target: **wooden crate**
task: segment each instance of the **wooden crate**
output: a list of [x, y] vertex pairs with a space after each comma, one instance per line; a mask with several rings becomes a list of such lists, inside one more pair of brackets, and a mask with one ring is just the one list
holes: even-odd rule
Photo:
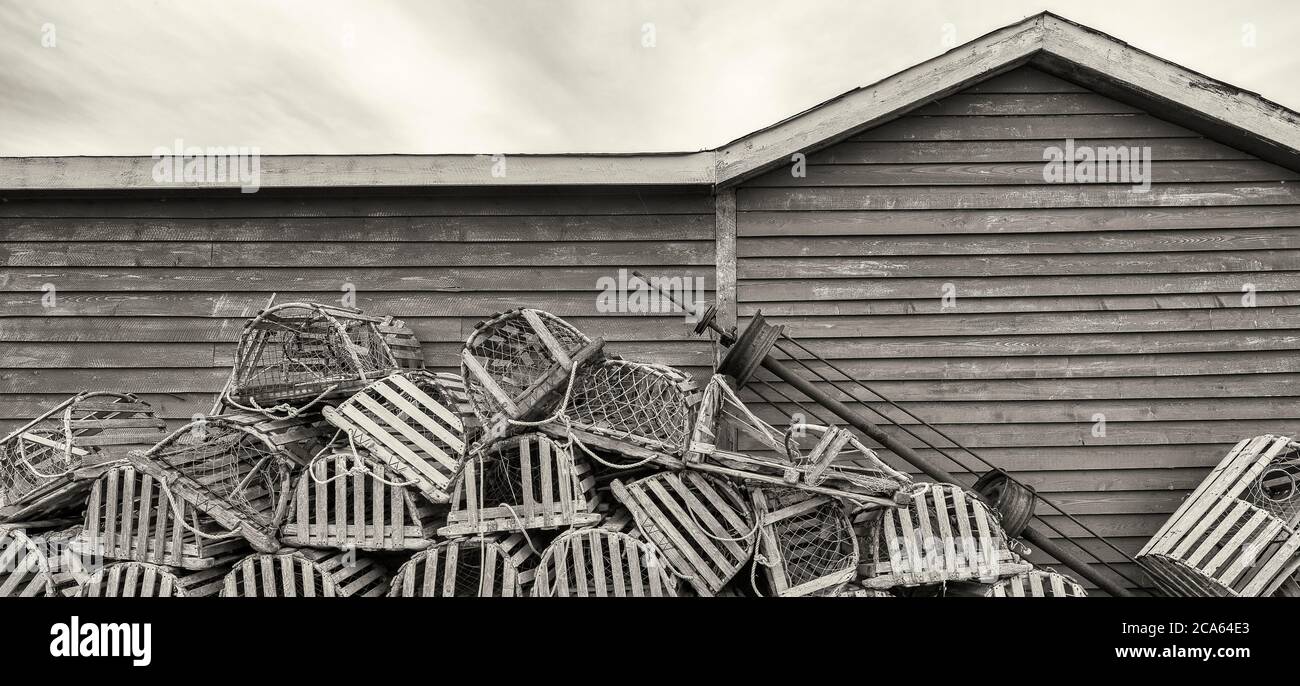
[[659, 552], [651, 545], [621, 533], [597, 528], [571, 530], [557, 537], [543, 552], [532, 590], [533, 597], [670, 597], [678, 595], [677, 578], [667, 569]]
[[777, 596], [786, 597], [835, 595], [856, 577], [859, 558], [857, 538], [842, 502], [833, 498], [789, 488], [764, 487], [749, 489], [759, 523], [759, 563], [771, 589]]
[[1300, 519], [1300, 443], [1286, 436], [1264, 435], [1240, 441], [1141, 550], [1136, 558], [1164, 594], [1178, 596], [1265, 596], [1273, 594], [1300, 566], [1300, 536], [1293, 533]]
[[871, 528], [869, 553], [858, 571], [868, 588], [885, 588], [971, 580], [987, 582], [1029, 571], [1032, 567], [1009, 550], [1007, 537], [998, 524], [997, 516], [974, 494], [950, 484], [921, 484], [909, 492], [911, 500], [906, 507], [882, 510]]
[[88, 480], [95, 475], [95, 467], [124, 458], [129, 451], [149, 447], [166, 436], [165, 425], [149, 405], [133, 395], [109, 392], [87, 392], [68, 398], [0, 440], [0, 521], [17, 522], [47, 518], [78, 510], [84, 503]]
[[410, 371], [391, 375], [369, 385], [335, 408], [327, 407], [322, 411], [328, 421], [350, 435], [357, 446], [367, 449], [433, 503], [448, 503], [450, 486], [463, 465], [467, 446], [467, 434], [460, 415], [463, 393], [459, 379], [453, 375], [438, 375], [420, 371]]
[[226, 529], [189, 501], [173, 493], [170, 500], [162, 484], [156, 477], [129, 464], [112, 467], [93, 482], [81, 531], [73, 543], [81, 554], [118, 560], [134, 561], [194, 570], [212, 568], [220, 559], [243, 553], [248, 544], [241, 536]]
[[753, 514], [745, 498], [727, 481], [687, 470], [681, 473], [663, 472], [625, 484], [617, 480], [610, 484], [614, 497], [630, 511], [639, 529], [662, 552], [665, 559], [688, 580], [692, 587], [702, 596], [714, 596], [751, 558], [756, 530]]
[[21, 528], [10, 526], [0, 526], [0, 597], [51, 597], [56, 595], [57, 591], [54, 577], [50, 569], [46, 551]]
[[591, 525], [601, 520], [595, 511], [594, 482], [588, 462], [573, 456], [549, 437], [539, 433], [529, 433], [502, 439], [473, 454], [455, 483], [447, 526], [438, 530], [440, 536], [451, 537], [530, 529], [550, 529]]
[[572, 427], [589, 433], [614, 439], [609, 445], [611, 449], [634, 459], [640, 459], [641, 452], [627, 453], [622, 446], [645, 448], [678, 456], [686, 447], [700, 391], [688, 374], [670, 367], [607, 358], [592, 363], [576, 378], [565, 413]]
[[445, 541], [418, 553], [400, 567], [392, 579], [388, 597], [522, 597], [532, 582], [539, 558], [522, 532]]
[[373, 559], [357, 556], [352, 551], [331, 551], [308, 549], [286, 549], [276, 553], [251, 555], [237, 562], [223, 579], [220, 597], [379, 597], [384, 595], [388, 587], [387, 569]]
[[[298, 477], [287, 520], [282, 529], [281, 538], [285, 544], [296, 547], [355, 548], [371, 551], [388, 550], [417, 550], [430, 546], [436, 529], [445, 519], [438, 508], [419, 496], [400, 475], [364, 450], [353, 453], [349, 448], [341, 447], [328, 454], [322, 455], [311, 468], [303, 470]], [[363, 467], [362, 471], [355, 468], [359, 459]]]
[[131, 453], [128, 458], [135, 469], [152, 477], [177, 501], [183, 501], [212, 519], [227, 531], [236, 532], [258, 551], [273, 552], [279, 548], [278, 534], [285, 517], [291, 488], [289, 476], [293, 463], [266, 435], [247, 426], [218, 417], [211, 417], [187, 424], [147, 451]]
[[209, 597], [218, 595], [223, 587], [223, 578], [229, 572], [228, 565], [197, 571], [184, 571], [155, 564], [138, 562], [118, 562], [100, 568], [90, 575], [80, 586], [76, 594], [79, 597]]
[[275, 305], [261, 311], [245, 325], [237, 345], [232, 374], [221, 394], [221, 402], [228, 407], [264, 414], [291, 415], [322, 400], [345, 398], [371, 382], [403, 367], [390, 349], [388, 336], [380, 330], [386, 319], [366, 315], [359, 310], [318, 303], [299, 302]]

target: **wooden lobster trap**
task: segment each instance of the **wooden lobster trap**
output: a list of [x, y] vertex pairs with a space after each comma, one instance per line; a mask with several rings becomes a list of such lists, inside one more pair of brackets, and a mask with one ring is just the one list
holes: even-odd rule
[[460, 414], [465, 398], [461, 380], [454, 375], [413, 371], [393, 374], [367, 386], [336, 408], [327, 407], [322, 411], [329, 422], [348, 434], [355, 444], [368, 450], [433, 503], [448, 503], [451, 484], [463, 465], [468, 436]]
[[666, 567], [662, 556], [652, 545], [624, 534], [600, 528], [571, 530], [557, 537], [543, 552], [532, 590], [533, 597], [672, 597], [678, 595], [677, 577]]
[[312, 466], [300, 473], [281, 536], [283, 542], [291, 546], [371, 550], [416, 550], [428, 547], [441, 519], [437, 508], [408, 487], [410, 483], [364, 450], [354, 452], [347, 448], [337, 448], [331, 453], [321, 455]]
[[210, 417], [187, 424], [147, 451], [134, 452], [128, 457], [136, 470], [153, 478], [170, 501], [184, 501], [213, 520], [226, 531], [240, 535], [258, 551], [273, 552], [279, 548], [277, 536], [286, 513], [290, 491], [289, 476], [293, 462], [266, 435], [247, 426], [218, 417]]
[[45, 518], [80, 508], [84, 501], [88, 478], [92, 478], [95, 466], [122, 459], [131, 450], [150, 446], [165, 436], [165, 422], [158, 417], [150, 406], [133, 395], [109, 392], [85, 392], [65, 400], [0, 440], [0, 521], [22, 521]]
[[[755, 483], [792, 487], [815, 493], [844, 498], [863, 506], [893, 506], [900, 487], [910, 483], [910, 477], [888, 466], [848, 430], [838, 427], [807, 424], [796, 424], [783, 431], [758, 417], [736, 395], [722, 375], [715, 375], [704, 388], [685, 455], [687, 467]], [[739, 435], [755, 442], [763, 454], [751, 454], [719, 448], [719, 436], [725, 427], [735, 428]]]
[[998, 524], [997, 518], [977, 495], [950, 484], [919, 484], [908, 492], [911, 501], [904, 507], [882, 509], [870, 530], [870, 557], [858, 570], [868, 588], [885, 588], [973, 580], [988, 582], [1029, 571], [1033, 566], [1023, 561], [1010, 550], [1007, 537]]
[[81, 552], [90, 556], [163, 565], [190, 570], [211, 569], [222, 559], [242, 553], [248, 544], [241, 536], [227, 529], [188, 500], [168, 491], [161, 479], [130, 464], [122, 464], [109, 469], [92, 483], [82, 529], [72, 544]]
[[409, 328], [403, 320], [388, 316], [376, 325], [379, 332], [383, 337], [398, 369], [407, 370], [421, 370], [425, 368], [425, 363], [422, 345], [416, 336], [413, 330]]
[[759, 528], [759, 552], [761, 556], [755, 560], [762, 568], [772, 591], [778, 596], [784, 597], [836, 595], [845, 585], [856, 577], [859, 560], [857, 537], [841, 501], [824, 495], [812, 494], [792, 488], [763, 487], [750, 489]]
[[687, 443], [699, 396], [698, 388], [687, 374], [671, 367], [613, 359], [604, 359], [589, 365], [575, 380], [565, 413], [571, 427], [592, 434], [612, 439], [607, 447], [637, 460], [643, 454], [639, 451], [629, 455], [622, 446], [636, 446], [679, 456]]
[[1071, 577], [1049, 570], [1036, 569], [999, 581], [991, 586], [985, 595], [989, 597], [1087, 597], [1087, 593], [1081, 585]]
[[254, 554], [238, 561], [222, 580], [220, 597], [380, 597], [384, 595], [388, 587], [387, 569], [375, 560], [356, 556], [355, 551], [331, 551], [311, 549], [288, 549], [275, 553]]
[[598, 357], [604, 343], [601, 339], [592, 340], [555, 315], [537, 309], [519, 308], [499, 314], [478, 324], [467, 340], [461, 354], [461, 375], [465, 380], [470, 401], [489, 441], [509, 433], [508, 420], [532, 421], [547, 417], [560, 407], [577, 369]]
[[439, 535], [449, 537], [531, 529], [550, 529], [591, 525], [599, 522], [590, 467], [585, 460], [577, 459], [566, 449], [547, 436], [539, 433], [529, 433], [502, 439], [478, 451], [469, 458], [453, 489], [452, 508], [447, 518], [448, 525], [438, 530]]
[[51, 597], [57, 594], [55, 579], [50, 567], [47, 552], [22, 529], [14, 526], [0, 526], [0, 597]]
[[613, 494], [631, 513], [638, 527], [649, 541], [660, 550], [669, 564], [684, 576], [701, 596], [712, 597], [751, 559], [755, 531], [754, 516], [744, 497], [728, 481], [685, 470], [681, 473], [662, 472], [625, 484], [617, 480], [610, 483]]
[[310, 302], [275, 305], [261, 311], [244, 328], [236, 348], [236, 360], [231, 376], [221, 394], [222, 404], [250, 412], [291, 415], [322, 400], [346, 397], [371, 382], [403, 367], [389, 346], [390, 336], [379, 329], [389, 320], [363, 314], [360, 310]]
[[1300, 518], [1300, 443], [1285, 436], [1264, 435], [1240, 441], [1186, 500], [1139, 553], [1137, 559], [1163, 593], [1178, 596], [1268, 596], [1300, 567], [1300, 535], [1294, 533]]
[[392, 579], [388, 597], [522, 597], [532, 582], [539, 559], [527, 538], [521, 532], [445, 541], [418, 553], [400, 567]]
[[80, 597], [206, 597], [217, 596], [223, 587], [223, 579], [228, 571], [228, 567], [217, 567], [196, 571], [185, 571], [154, 564], [134, 561], [114, 563], [100, 568], [91, 574], [80, 586], [76, 595]]
[[319, 453], [329, 445], [330, 437], [337, 430], [318, 413], [312, 412], [282, 418], [266, 416], [258, 413], [230, 412], [212, 417], [228, 424], [238, 426], [256, 435], [263, 437], [297, 465], [306, 466]]

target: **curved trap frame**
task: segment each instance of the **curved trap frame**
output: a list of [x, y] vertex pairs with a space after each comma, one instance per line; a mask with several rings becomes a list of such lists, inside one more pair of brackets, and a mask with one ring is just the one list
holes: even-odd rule
[[292, 415], [322, 400], [346, 397], [368, 383], [402, 367], [389, 345], [388, 336], [379, 329], [390, 320], [363, 314], [360, 310], [310, 302], [276, 304], [261, 311], [245, 325], [237, 345], [235, 365], [219, 400], [225, 405], [250, 412]]
[[986, 597], [1088, 597], [1084, 587], [1071, 577], [1049, 570], [1036, 569], [996, 582], [986, 593]]
[[1264, 435], [1240, 441], [1185, 501], [1138, 554], [1137, 559], [1163, 593], [1176, 596], [1265, 596], [1273, 594], [1300, 566], [1300, 536], [1293, 533], [1300, 522], [1300, 442], [1284, 436]]
[[679, 473], [663, 472], [625, 484], [615, 479], [611, 484], [612, 493], [631, 513], [637, 526], [649, 541], [657, 547], [670, 565], [688, 579], [691, 586], [702, 596], [714, 596], [748, 562], [752, 554], [756, 530], [753, 513], [745, 499], [728, 481], [689, 471]]
[[451, 484], [463, 465], [468, 438], [460, 411], [465, 402], [463, 386], [456, 375], [412, 371], [394, 374], [370, 384], [336, 408], [324, 407], [323, 414], [330, 423], [349, 434], [357, 445], [370, 451], [433, 503], [448, 503]]
[[447, 518], [448, 525], [438, 530], [439, 535], [449, 537], [528, 529], [549, 529], [584, 526], [598, 523], [601, 517], [595, 510], [595, 485], [588, 462], [577, 458], [545, 434], [531, 433], [503, 439], [475, 453], [467, 462], [453, 489], [452, 509]]
[[321, 455], [313, 465], [300, 473], [281, 535], [284, 544], [301, 547], [356, 548], [369, 551], [390, 550], [416, 550], [428, 547], [440, 521], [436, 508], [410, 488], [402, 477], [363, 449], [354, 453], [348, 448], [337, 448], [331, 453]]
[[564, 394], [576, 369], [596, 356], [604, 344], [601, 339], [592, 340], [558, 317], [542, 310], [518, 308], [494, 316], [478, 324], [461, 351], [461, 371], [473, 409], [492, 439], [509, 432], [503, 418], [518, 420], [536, 420], [550, 415], [563, 401]]
[[223, 579], [228, 570], [224, 567], [187, 572], [149, 563], [135, 562], [117, 562], [98, 569], [83, 582], [76, 593], [77, 597], [209, 597], [218, 595], [222, 587]]
[[786, 597], [836, 595], [845, 585], [856, 577], [859, 560], [857, 537], [841, 501], [826, 496], [806, 493], [795, 488], [750, 488], [756, 516], [760, 519], [759, 552], [762, 558], [755, 561], [762, 567], [770, 587], [777, 596]]
[[158, 478], [127, 464], [112, 467], [92, 483], [81, 532], [72, 542], [83, 554], [121, 560], [142, 562], [193, 570], [211, 568], [221, 559], [243, 552], [247, 547], [247, 541], [225, 529], [211, 517], [173, 492], [171, 498]]
[[388, 585], [387, 571], [382, 565], [369, 558], [356, 556], [354, 552], [317, 550], [309, 549], [290, 549], [272, 554], [256, 554], [238, 561], [222, 580], [221, 597], [379, 597], [384, 595]]
[[680, 455], [687, 443], [699, 396], [697, 386], [686, 373], [671, 367], [633, 362], [617, 359], [604, 359], [589, 366], [576, 378], [565, 413], [572, 428], [616, 440], [611, 445], [616, 452], [625, 443], [667, 453]]
[[43, 597], [56, 595], [57, 591], [55, 580], [46, 551], [23, 530], [15, 527], [0, 526], [0, 597]]
[[978, 580], [986, 583], [1033, 569], [1009, 549], [1007, 537], [998, 524], [997, 517], [978, 496], [951, 484], [919, 484], [909, 492], [910, 502], [904, 507], [882, 509], [870, 531], [870, 559], [859, 570], [866, 587], [883, 588]]
[[173, 500], [184, 501], [211, 518], [227, 531], [244, 537], [257, 551], [273, 552], [279, 548], [277, 537], [286, 512], [290, 489], [288, 479], [292, 463], [285, 453], [265, 435], [247, 426], [218, 417], [211, 417], [187, 424], [147, 451], [132, 453], [129, 458], [135, 469], [152, 477]]
[[604, 529], [596, 528], [569, 531], [556, 538], [543, 552], [532, 590], [532, 597], [672, 597], [678, 595], [677, 579], [666, 567], [661, 555], [654, 547], [627, 535]]
[[45, 518], [79, 508], [84, 501], [88, 478], [94, 474], [78, 474], [78, 470], [125, 458], [129, 451], [149, 447], [166, 436], [165, 425], [149, 405], [133, 395], [110, 392], [87, 392], [68, 398], [0, 440], [0, 520], [17, 521]]
[[538, 559], [525, 536], [519, 533], [445, 541], [415, 555], [398, 569], [390, 584], [388, 597], [522, 597], [533, 579]]

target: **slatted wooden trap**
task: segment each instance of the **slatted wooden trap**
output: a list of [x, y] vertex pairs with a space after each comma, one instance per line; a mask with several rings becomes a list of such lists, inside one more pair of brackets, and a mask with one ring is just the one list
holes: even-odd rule
[[232, 412], [218, 415], [214, 418], [229, 424], [235, 425], [263, 438], [282, 452], [284, 456], [301, 466], [309, 464], [315, 455], [325, 448], [336, 428], [327, 422], [320, 413], [308, 412], [290, 417], [270, 418], [258, 413]]
[[920, 484], [909, 491], [910, 501], [906, 507], [882, 509], [870, 531], [869, 554], [858, 572], [868, 588], [885, 588], [971, 580], [987, 582], [1029, 571], [1032, 567], [1009, 550], [1007, 537], [998, 525], [996, 517], [977, 496], [951, 484]]
[[129, 458], [135, 469], [153, 478], [175, 501], [183, 501], [212, 519], [228, 532], [237, 532], [258, 551], [273, 552], [279, 548], [278, 533], [285, 516], [290, 492], [289, 474], [293, 463], [282, 450], [261, 433], [246, 426], [217, 417], [211, 417], [188, 424], [148, 450], [131, 454]]
[[335, 408], [326, 407], [323, 412], [328, 421], [349, 434], [356, 445], [370, 451], [433, 503], [448, 503], [451, 484], [462, 467], [468, 438], [460, 413], [464, 401], [463, 388], [458, 377], [418, 371], [393, 374], [369, 385]]
[[425, 363], [422, 345], [416, 336], [413, 330], [409, 328], [403, 320], [388, 316], [376, 325], [378, 330], [383, 337], [396, 364], [397, 368], [407, 370], [421, 370], [425, 368]]
[[593, 341], [558, 317], [540, 310], [521, 308], [501, 313], [479, 324], [467, 340], [461, 355], [461, 374], [465, 381], [471, 403], [490, 440], [505, 435], [510, 429], [504, 420], [537, 420], [551, 415], [563, 401], [564, 394], [576, 369], [596, 359], [604, 343], [599, 339]]
[[699, 391], [693, 380], [684, 372], [667, 366], [638, 363], [617, 359], [602, 359], [585, 368], [575, 381], [565, 413], [572, 427], [597, 435], [615, 439], [610, 445], [615, 451], [628, 444], [680, 456], [688, 441]]
[[987, 597], [1087, 597], [1087, 592], [1078, 582], [1068, 576], [1049, 570], [1036, 569], [1002, 580], [992, 585], [986, 593]]
[[1300, 535], [1294, 534], [1300, 515], [1300, 443], [1286, 436], [1264, 435], [1240, 441], [1177, 510], [1136, 557], [1162, 592], [1177, 596], [1271, 596], [1300, 566]]
[[588, 463], [575, 457], [549, 437], [538, 433], [530, 433], [499, 440], [472, 455], [455, 483], [447, 526], [438, 530], [440, 536], [463, 536], [524, 529], [549, 529], [596, 524], [601, 516], [595, 512], [594, 483]]
[[613, 494], [631, 513], [637, 526], [661, 552], [670, 565], [689, 579], [691, 585], [701, 596], [714, 596], [751, 558], [755, 529], [754, 516], [745, 498], [727, 481], [690, 471], [680, 473], [662, 472], [625, 484], [617, 480], [610, 483]]
[[445, 541], [416, 554], [399, 568], [390, 585], [388, 597], [522, 597], [532, 582], [538, 557], [522, 532]]
[[624, 534], [604, 529], [596, 528], [569, 531], [556, 538], [543, 552], [532, 590], [533, 597], [661, 597], [678, 595], [677, 578], [666, 568], [663, 558], [653, 546]]
[[402, 367], [389, 345], [390, 336], [379, 329], [389, 323], [385, 319], [366, 315], [359, 310], [318, 303], [299, 303], [278, 304], [263, 310], [246, 325], [237, 344], [235, 366], [221, 396], [222, 402], [228, 406], [251, 412], [287, 414], [325, 399], [346, 397], [369, 383]]
[[248, 543], [240, 536], [231, 532], [188, 500], [173, 493], [171, 498], [158, 477], [125, 463], [109, 469], [92, 483], [82, 529], [74, 544], [84, 554], [119, 560], [128, 560], [194, 570], [212, 568], [221, 559], [244, 552]]
[[56, 595], [56, 584], [50, 568], [47, 553], [22, 529], [9, 526], [0, 526], [0, 597], [25, 597], [52, 596]]
[[284, 543], [292, 546], [371, 550], [414, 550], [428, 547], [437, 527], [443, 522], [438, 509], [407, 486], [407, 481], [363, 449], [353, 453], [350, 448], [341, 447], [319, 457], [312, 467], [300, 472], [281, 537]]
[[857, 538], [841, 502], [828, 496], [813, 494], [790, 488], [764, 487], [750, 489], [756, 515], [759, 519], [759, 562], [770, 587], [777, 596], [787, 597], [836, 595], [845, 585], [856, 577], [859, 558]]
[[229, 571], [227, 567], [217, 567], [196, 571], [184, 571], [155, 564], [138, 562], [118, 562], [100, 568], [94, 572], [81, 585], [77, 592], [78, 597], [209, 597], [218, 595], [223, 587], [223, 578]]
[[87, 392], [68, 398], [0, 440], [0, 521], [22, 521], [45, 518], [78, 509], [84, 501], [88, 478], [93, 478], [93, 466], [124, 458], [129, 451], [150, 446], [165, 436], [165, 424], [148, 404], [129, 394], [106, 392]]
[[386, 568], [371, 558], [357, 556], [351, 551], [332, 551], [308, 549], [288, 549], [272, 554], [256, 554], [240, 560], [223, 579], [220, 595], [226, 597], [381, 597], [388, 590], [388, 577]]

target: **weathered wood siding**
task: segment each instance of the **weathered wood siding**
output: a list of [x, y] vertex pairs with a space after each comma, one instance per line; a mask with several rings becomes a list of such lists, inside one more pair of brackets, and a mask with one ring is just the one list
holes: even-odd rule
[[[737, 264], [740, 320], [760, 309], [804, 341], [993, 461], [1004, 465], [1133, 554], [1239, 437], [1300, 431], [1300, 175], [1208, 140], [1144, 112], [1026, 67], [991, 79], [809, 156], [806, 178], [795, 178], [787, 167], [749, 181], [737, 190]], [[1043, 183], [1043, 149], [1069, 137], [1079, 145], [1150, 145], [1155, 183], [1146, 194], [1131, 193], [1128, 185], [1064, 185]], [[1242, 306], [1246, 283], [1257, 289], [1255, 307]], [[955, 288], [955, 308], [943, 309], [945, 283]], [[1073, 535], [1081, 530], [1058, 516], [1048, 519]], [[1105, 416], [1105, 436], [1093, 435], [1096, 414]], [[1111, 562], [1120, 556], [1090, 543]]]
[[[454, 365], [461, 344], [476, 323], [501, 310], [524, 304], [554, 312], [629, 358], [672, 364], [701, 372], [712, 360], [707, 341], [692, 340], [681, 317], [597, 313], [597, 280], [628, 267], [664, 275], [701, 277], [713, 288], [714, 216], [712, 197], [705, 192], [631, 190], [591, 192], [509, 189], [498, 192], [378, 193], [311, 193], [281, 191], [197, 197], [138, 192], [120, 197], [95, 196], [10, 198], [0, 204], [0, 421], [5, 431], [67, 395], [87, 388], [139, 393], [173, 421], [206, 411], [227, 377], [240, 327], [276, 293], [276, 302], [311, 300], [338, 303], [347, 283], [356, 287], [356, 304], [368, 312], [402, 317], [416, 330], [431, 365]], [[56, 289], [54, 307], [42, 306], [47, 283]]]

